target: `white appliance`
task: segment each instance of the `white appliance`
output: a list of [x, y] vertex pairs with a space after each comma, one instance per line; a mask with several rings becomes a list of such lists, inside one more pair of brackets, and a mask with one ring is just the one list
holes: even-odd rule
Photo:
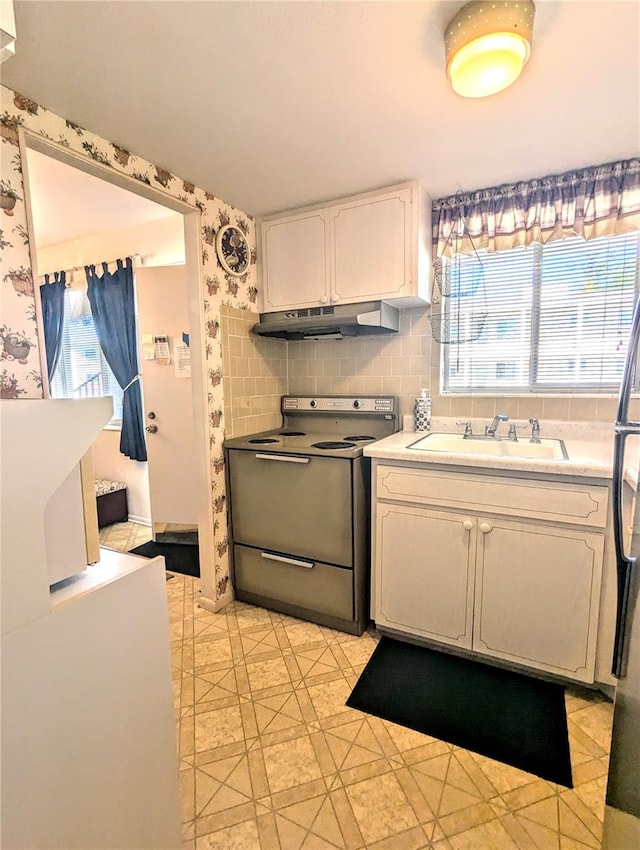
[[79, 463], [72, 470], [49, 500], [44, 510], [45, 541], [49, 582], [50, 586], [87, 569], [87, 549], [86, 545], [81, 472]]

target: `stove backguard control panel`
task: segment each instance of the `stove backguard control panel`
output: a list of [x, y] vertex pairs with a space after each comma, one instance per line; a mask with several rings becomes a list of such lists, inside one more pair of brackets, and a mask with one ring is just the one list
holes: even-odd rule
[[395, 413], [395, 397], [332, 396], [328, 397], [312, 397], [286, 396], [282, 398], [281, 408], [283, 413], [295, 411], [302, 411], [354, 413]]

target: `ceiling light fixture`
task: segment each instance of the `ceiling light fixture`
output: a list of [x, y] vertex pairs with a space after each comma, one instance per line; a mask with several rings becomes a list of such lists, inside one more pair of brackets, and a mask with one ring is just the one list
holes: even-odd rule
[[445, 30], [445, 45], [447, 74], [455, 92], [465, 97], [476, 98], [492, 95], [510, 86], [519, 76], [530, 55], [535, 7], [531, 0], [503, 0], [494, 2], [482, 0], [474, 0], [465, 4], [453, 18]]

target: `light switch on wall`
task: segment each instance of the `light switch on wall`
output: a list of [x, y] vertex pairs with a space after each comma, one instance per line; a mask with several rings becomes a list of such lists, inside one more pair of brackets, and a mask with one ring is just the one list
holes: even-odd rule
[[152, 334], [143, 334], [141, 340], [142, 338], [142, 344], [143, 360], [155, 360], [155, 352]]

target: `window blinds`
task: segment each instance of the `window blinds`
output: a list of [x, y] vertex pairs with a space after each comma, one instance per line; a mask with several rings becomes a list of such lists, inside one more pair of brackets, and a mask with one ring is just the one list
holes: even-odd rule
[[[479, 312], [487, 311], [481, 335], [473, 341], [443, 346], [443, 382], [445, 391], [456, 392], [486, 391], [531, 393], [616, 391], [621, 375], [634, 302], [638, 294], [638, 264], [639, 234], [633, 232], [586, 241], [578, 237], [493, 253], [481, 252], [454, 265], [457, 279], [451, 283], [451, 297], [444, 299], [443, 320], [449, 334], [443, 338], [465, 339], [464, 329]], [[478, 275], [478, 259], [482, 265], [482, 274]]]
[[65, 293], [65, 317], [60, 358], [51, 385], [51, 394], [53, 398], [75, 398], [99, 396], [112, 396], [114, 408], [112, 421], [122, 421], [122, 391], [106, 361], [99, 344], [88, 300], [85, 291], [76, 289], [67, 289]]

